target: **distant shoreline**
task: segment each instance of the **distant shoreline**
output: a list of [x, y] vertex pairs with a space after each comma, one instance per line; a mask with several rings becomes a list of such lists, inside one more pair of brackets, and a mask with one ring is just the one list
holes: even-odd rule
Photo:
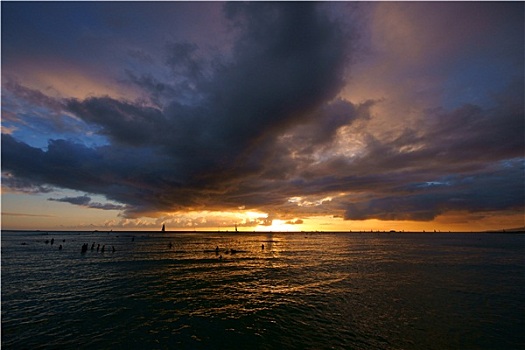
[[168, 230], [164, 231], [156, 230], [34, 230], [12, 229], [2, 229], [0, 233], [9, 232], [16, 233], [16, 232], [39, 233], [43, 234], [50, 233], [105, 233], [109, 234], [130, 233], [155, 233], [159, 234], [176, 233], [187, 233], [210, 234], [224, 233], [231, 234], [266, 234], [270, 233], [291, 234], [313, 234], [348, 233], [371, 234], [385, 234], [389, 235], [408, 234], [480, 234], [484, 233], [493, 234], [525, 234], [525, 228], [519, 229], [510, 229], [479, 231], [349, 231], [266, 231], [235, 231], [201, 230]]

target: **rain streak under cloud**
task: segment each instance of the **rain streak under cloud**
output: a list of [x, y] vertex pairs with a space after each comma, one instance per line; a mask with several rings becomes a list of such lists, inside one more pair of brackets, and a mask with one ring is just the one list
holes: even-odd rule
[[173, 227], [269, 226], [277, 220], [300, 230], [308, 221], [321, 217], [348, 224], [372, 219], [409, 222], [460, 221], [491, 219], [497, 227], [499, 217], [513, 218], [508, 225], [524, 226], [524, 44], [523, 3], [169, 3], [39, 3], [3, 2], [2, 7], [2, 179], [4, 212], [14, 212], [10, 205], [25, 195], [51, 206], [67, 204], [99, 212], [112, 212], [115, 220], [105, 221], [108, 226], [133, 222], [137, 227], [167, 222]]

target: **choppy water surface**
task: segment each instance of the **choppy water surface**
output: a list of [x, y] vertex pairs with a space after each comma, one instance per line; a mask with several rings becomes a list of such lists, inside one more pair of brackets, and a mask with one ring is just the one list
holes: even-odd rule
[[[81, 348], [104, 349], [132, 348], [209, 349], [245, 348], [256, 349], [446, 349], [516, 349], [525, 347], [525, 235], [498, 234], [246, 233], [57, 233], [3, 232], [1, 249], [2, 349], [41, 348]], [[88, 251], [81, 255], [81, 245], [89, 243]], [[97, 244], [106, 245], [104, 253], [96, 250]], [[54, 238], [53, 246], [44, 242]]]

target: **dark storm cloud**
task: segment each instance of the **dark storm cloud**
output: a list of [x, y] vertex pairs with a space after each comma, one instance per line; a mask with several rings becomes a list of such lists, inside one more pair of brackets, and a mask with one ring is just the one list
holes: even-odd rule
[[2, 186], [11, 190], [18, 192], [26, 193], [30, 194], [47, 193], [54, 191], [52, 187], [45, 185], [41, 185], [29, 179], [21, 177], [15, 177], [11, 174], [6, 172], [2, 174]]
[[48, 96], [38, 90], [31, 89], [24, 86], [12, 79], [9, 79], [2, 85], [3, 89], [3, 93], [8, 92], [14, 95], [19, 99], [25, 101], [26, 103], [41, 107], [45, 107], [52, 111], [56, 113], [63, 111], [64, 107], [63, 103], [59, 100]]
[[89, 196], [84, 195], [84, 196], [73, 197], [53, 198], [49, 198], [48, 200], [52, 201], [63, 202], [81, 206], [86, 206], [90, 203], [91, 199]]
[[[203, 80], [212, 74], [210, 66], [214, 60], [204, 58], [199, 48], [196, 44], [187, 42], [173, 42], [166, 45], [165, 55], [164, 59], [168, 74], [165, 73], [161, 75], [148, 72], [136, 72], [131, 69], [125, 69], [125, 73], [126, 77], [124, 81], [137, 87], [145, 93], [143, 97], [154, 105], [161, 108], [175, 101], [185, 104], [194, 104], [201, 101], [202, 97], [199, 88], [202, 88]], [[133, 57], [143, 62], [148, 62], [151, 67], [153, 61], [146, 61], [147, 55], [144, 59], [142, 51], [137, 52], [133, 51]]]
[[137, 205], [153, 200], [150, 196], [153, 188], [164, 186], [168, 187], [176, 184], [167, 180], [170, 170], [165, 167], [166, 158], [155, 155], [152, 151], [145, 149], [130, 149], [114, 146], [106, 146], [94, 148], [90, 148], [78, 143], [62, 140], [50, 140], [46, 151], [31, 147], [21, 142], [17, 141], [10, 135], [2, 134], [2, 158], [4, 171], [8, 171], [14, 176], [23, 178], [35, 183], [41, 183], [78, 190], [91, 193], [99, 193], [123, 203]]
[[[313, 109], [335, 96], [342, 84], [349, 51], [341, 32], [336, 25], [317, 12], [313, 4], [294, 5], [290, 4], [232, 4], [227, 6], [229, 16], [238, 22], [240, 34], [231, 59], [213, 64], [215, 69], [210, 79], [199, 75], [200, 65], [195, 55], [196, 46], [186, 43], [172, 44], [168, 57], [168, 62], [178, 77], [184, 77], [197, 87], [198, 93], [203, 96], [198, 105], [187, 104], [182, 101], [174, 101], [163, 110], [144, 107], [108, 98], [92, 98], [85, 100], [69, 100], [68, 109], [89, 123], [95, 123], [101, 127], [101, 133], [118, 142], [134, 145], [160, 146], [191, 174], [213, 170], [229, 169], [233, 166], [241, 167], [236, 161], [252, 146], [295, 121], [299, 121]], [[140, 78], [140, 84], [150, 90], [154, 89], [158, 93], [168, 89], [163, 84], [147, 78]]]
[[426, 125], [419, 125], [417, 131], [409, 128], [392, 142], [383, 142], [369, 137], [367, 146], [368, 154], [348, 167], [356, 174], [361, 173], [365, 175], [373, 172], [384, 175], [384, 180], [370, 192], [371, 200], [348, 204], [345, 219], [366, 219], [370, 218], [389, 219], [429, 220], [449, 210], [484, 211], [522, 208], [525, 201], [524, 187], [525, 179], [522, 157], [525, 150], [525, 141], [523, 134], [525, 119], [523, 108], [523, 87], [507, 91], [506, 97], [498, 96], [495, 107], [486, 109], [468, 104], [450, 112], [439, 111], [429, 112]]
[[133, 72], [129, 70], [126, 71], [127, 78], [131, 84], [138, 86], [141, 90], [145, 92], [147, 97], [153, 105], [160, 107], [165, 103], [163, 102], [170, 99], [174, 96], [178, 94], [185, 93], [175, 86], [161, 81], [152, 75], [150, 74], [142, 74], [138, 75]]
[[[291, 123], [308, 119], [315, 110], [334, 97], [342, 86], [349, 50], [338, 24], [330, 21], [311, 4], [254, 4], [227, 4], [226, 11], [236, 26], [238, 38], [230, 58], [214, 62], [213, 75], [206, 77], [199, 74], [200, 68], [196, 54], [197, 46], [190, 44], [170, 45], [167, 62], [175, 74], [183, 76], [193, 83], [202, 97], [197, 105], [175, 100], [163, 109], [150, 107], [106, 97], [94, 97], [83, 100], [71, 99], [66, 101], [67, 111], [98, 127], [98, 132], [112, 141], [112, 145], [92, 148], [64, 140], [51, 140], [46, 151], [30, 147], [7, 135], [2, 138], [4, 168], [17, 176], [29, 178], [36, 182], [106, 195], [106, 197], [130, 205], [129, 213], [179, 209], [185, 207], [207, 207], [220, 194], [226, 197], [217, 203], [237, 203], [235, 189], [244, 176], [261, 170], [256, 161], [245, 163], [240, 161], [257, 156], [266, 157], [271, 148], [257, 145], [268, 145]], [[323, 126], [323, 133], [315, 136], [317, 143], [330, 136], [333, 131], [353, 117], [351, 106], [338, 101], [316, 113], [327, 116]], [[162, 85], [142, 79], [140, 83], [163, 91]], [[141, 153], [147, 153], [145, 160]]]
[[196, 44], [187, 42], [180, 42], [176, 43], [172, 43], [168, 45], [168, 53], [166, 63], [172, 70], [172, 72], [175, 76], [180, 75], [195, 79], [199, 78], [202, 72], [203, 66], [203, 62], [197, 55], [198, 47]]
[[63, 202], [86, 207], [105, 210], [121, 210], [125, 209], [125, 206], [108, 203], [103, 204], [98, 202], [92, 202], [90, 197], [86, 195], [82, 196], [73, 197], [53, 198], [47, 199], [51, 201]]
[[100, 164], [101, 157], [96, 151], [79, 144], [73, 144], [67, 141], [61, 140], [50, 141], [48, 147], [47, 151], [32, 147], [15, 139], [10, 135], [2, 134], [2, 153], [3, 171], [7, 171], [14, 176], [26, 179], [35, 183], [49, 184], [55, 186], [76, 189], [91, 188], [95, 189], [99, 185], [104, 184], [99, 174], [91, 172]]
[[[325, 161], [320, 164], [316, 158], [316, 152], [330, 152], [334, 147], [337, 132], [343, 127], [352, 125], [356, 120], [367, 120], [370, 115], [370, 108], [373, 102], [369, 101], [356, 105], [342, 99], [336, 99], [307, 115], [299, 122], [285, 129], [277, 139], [271, 139], [264, 143], [260, 142], [256, 150], [243, 159], [245, 166], [251, 166], [252, 170], [258, 174], [259, 178], [272, 180], [275, 185], [275, 180], [292, 180], [291, 187], [301, 188], [302, 179], [311, 177], [308, 172], [314, 172], [323, 177], [326, 173], [319, 173], [320, 167], [325, 167], [331, 162], [337, 162], [337, 157], [330, 153], [330, 161]], [[336, 174], [340, 172], [338, 165], [334, 164], [336, 168], [326, 172], [330, 175]], [[314, 170], [311, 165], [315, 163], [319, 164]], [[303, 189], [308, 192], [308, 188]]]
[[218, 111], [223, 115], [219, 122], [227, 121], [232, 127], [222, 131], [224, 138], [242, 138], [245, 143], [255, 138], [271, 128], [282, 126], [301, 118], [302, 114], [333, 98], [342, 86], [348, 47], [339, 28], [317, 13], [314, 5], [286, 3], [278, 5], [249, 3], [245, 4], [234, 3], [227, 5], [230, 17], [247, 26], [234, 48], [234, 56], [235, 64], [220, 67], [214, 80], [210, 85], [212, 101], [220, 106]]
[[[332, 153], [315, 155], [323, 147], [307, 147], [316, 140], [315, 129], [323, 136], [325, 121], [332, 119], [313, 118], [311, 124], [297, 125], [271, 149], [278, 152], [265, 152], [267, 158], [260, 161], [265, 165], [261, 176], [245, 178], [236, 199], [245, 199], [245, 204], [282, 213], [293, 213], [299, 215], [330, 214], [345, 211], [344, 219], [360, 220], [372, 218], [402, 220], [432, 220], [439, 214], [456, 210], [486, 212], [493, 210], [513, 210], [522, 208], [525, 201], [523, 162], [521, 158], [525, 149], [523, 134], [525, 116], [522, 109], [523, 99], [522, 88], [507, 90], [505, 94], [496, 97], [491, 108], [466, 105], [451, 111], [438, 110], [428, 111], [422, 122], [412, 126], [407, 125], [405, 132], [390, 140], [378, 140], [357, 127], [352, 135], [357, 136], [362, 132], [360, 154], [345, 156]], [[339, 101], [347, 111], [344, 126], [353, 126], [352, 120], [369, 120], [370, 115], [366, 105], [357, 106]], [[286, 202], [292, 197], [304, 197], [303, 202], [318, 203], [308, 205]], [[318, 200], [324, 196], [335, 196], [331, 201], [322, 203]], [[243, 198], [242, 193], [253, 194], [248, 198]], [[326, 137], [328, 144], [334, 138]]]
[[522, 208], [525, 198], [523, 184], [525, 167], [522, 161], [517, 161], [492, 171], [488, 171], [468, 176], [453, 176], [438, 182], [417, 184], [407, 192], [390, 193], [386, 196], [366, 201], [348, 204], [345, 214], [345, 219], [360, 220], [375, 218], [385, 220], [409, 220], [428, 221], [443, 213], [456, 210], [460, 211], [479, 212]]
[[100, 133], [117, 142], [134, 146], [149, 145], [156, 143], [161, 132], [159, 131], [166, 131], [166, 121], [161, 111], [155, 108], [138, 106], [132, 103], [120, 101], [107, 97], [96, 98], [92, 97], [82, 101], [72, 100], [68, 101], [68, 107], [69, 111], [79, 116], [88, 123], [97, 125], [101, 128]]
[[427, 170], [456, 172], [469, 169], [473, 170], [480, 166], [484, 167], [488, 162], [509, 158], [521, 157], [525, 148], [525, 140], [522, 135], [525, 125], [523, 106], [524, 101], [523, 88], [509, 92], [505, 97], [498, 98], [493, 108], [482, 108], [478, 106], [468, 104], [451, 111], [429, 111], [422, 123], [414, 128], [407, 126], [405, 132], [391, 142], [383, 142], [369, 137], [367, 147], [368, 155], [357, 163], [365, 169], [386, 170], [382, 167], [401, 169], [424, 166]]
[[340, 127], [351, 124], [353, 120], [364, 115], [356, 110], [360, 107], [356, 106], [349, 102], [342, 100], [337, 100], [324, 106], [320, 109], [316, 111], [311, 116], [306, 122], [300, 124], [292, 130], [291, 135], [295, 136], [290, 141], [294, 147], [300, 146], [308, 148], [308, 154], [313, 149], [334, 140], [335, 134]]
[[[345, 81], [353, 47], [340, 23], [329, 20], [315, 3], [253, 3], [228, 3], [224, 10], [236, 38], [227, 54], [206, 58], [200, 46], [190, 41], [176, 41], [164, 46], [164, 76], [139, 70], [125, 70], [127, 82], [143, 91], [147, 101], [132, 101], [103, 96], [80, 99], [52, 99], [37, 91], [24, 90], [18, 85], [9, 88], [27, 100], [53, 110], [64, 110], [110, 141], [106, 146], [90, 146], [70, 140], [52, 139], [45, 148], [32, 147], [12, 135], [2, 134], [2, 168], [11, 179], [22, 179], [25, 187], [54, 186], [100, 195], [124, 205], [95, 203], [87, 196], [50, 199], [94, 208], [123, 210], [127, 216], [154, 215], [158, 212], [184, 210], [258, 209], [270, 213], [267, 219], [258, 219], [257, 223], [268, 225], [278, 216], [294, 224], [302, 224], [301, 216], [338, 214], [347, 219], [400, 219], [429, 220], [448, 210], [487, 211], [523, 207], [523, 173], [522, 157], [524, 148], [523, 84], [519, 79], [514, 87], [495, 97], [491, 108], [467, 104], [453, 110], [437, 109], [427, 111], [414, 125], [407, 125], [404, 133], [380, 140], [366, 130], [366, 123], [373, 119], [373, 108], [382, 102], [373, 100], [355, 104], [338, 96]], [[155, 57], [136, 49], [133, 56], [153, 66]]]

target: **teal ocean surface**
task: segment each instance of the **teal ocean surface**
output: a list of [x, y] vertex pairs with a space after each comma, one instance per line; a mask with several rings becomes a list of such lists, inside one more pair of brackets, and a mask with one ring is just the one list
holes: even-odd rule
[[[253, 233], [37, 232], [2, 232], [1, 263], [2, 349], [521, 349], [525, 348], [525, 234], [298, 233]], [[80, 252], [85, 243], [88, 251]]]

